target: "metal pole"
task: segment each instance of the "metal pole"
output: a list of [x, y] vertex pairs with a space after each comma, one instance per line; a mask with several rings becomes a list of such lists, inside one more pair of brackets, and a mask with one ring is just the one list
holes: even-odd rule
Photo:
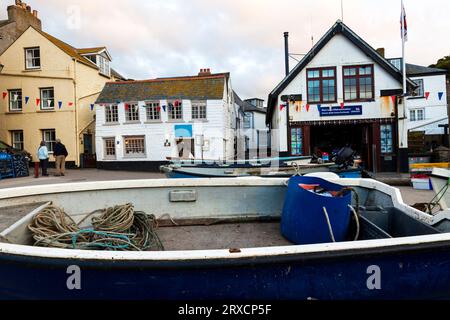
[[286, 76], [290, 73], [289, 62], [289, 32], [284, 32], [285, 46], [285, 70]]

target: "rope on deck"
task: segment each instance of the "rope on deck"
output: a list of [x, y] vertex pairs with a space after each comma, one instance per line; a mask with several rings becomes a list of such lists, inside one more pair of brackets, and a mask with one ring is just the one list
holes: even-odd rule
[[[81, 221], [77, 224], [70, 216], [65, 213], [63, 209], [53, 206], [47, 207], [37, 214], [28, 228], [32, 233], [36, 246], [49, 247], [67, 249], [94, 250], [129, 251], [148, 251], [153, 250], [160, 251], [165, 250], [156, 232], [158, 225], [156, 217], [140, 211], [134, 211], [133, 204], [126, 204], [101, 210], [97, 210], [89, 214]], [[86, 228], [79, 227], [92, 216], [92, 227]]]

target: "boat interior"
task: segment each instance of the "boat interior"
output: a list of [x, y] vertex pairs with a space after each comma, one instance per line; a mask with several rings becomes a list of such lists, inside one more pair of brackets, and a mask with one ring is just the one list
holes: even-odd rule
[[[0, 234], [0, 242], [31, 246], [35, 243], [28, 227], [34, 216], [50, 205], [60, 207], [78, 223], [90, 213], [96, 210], [127, 203], [132, 203], [135, 209], [156, 216], [158, 223], [157, 233], [166, 251], [195, 250], [234, 249], [289, 246], [296, 245], [283, 237], [280, 231], [283, 207], [287, 190], [285, 179], [259, 179], [257, 183], [246, 183], [245, 179], [238, 179], [230, 183], [224, 180], [211, 187], [206, 182], [166, 181], [167, 185], [147, 185], [143, 182], [134, 182], [131, 186], [123, 182], [117, 183], [114, 187], [109, 184], [81, 184], [77, 188], [57, 189], [52, 186], [24, 193], [20, 196], [10, 197], [0, 194]], [[359, 213], [358, 222], [353, 216], [346, 240], [355, 242], [355, 235], [359, 233], [358, 240], [382, 239], [435, 234], [445, 232], [416, 219], [402, 209], [395, 206], [392, 195], [371, 187], [353, 186], [359, 197], [358, 208], [354, 199], [352, 204]]]

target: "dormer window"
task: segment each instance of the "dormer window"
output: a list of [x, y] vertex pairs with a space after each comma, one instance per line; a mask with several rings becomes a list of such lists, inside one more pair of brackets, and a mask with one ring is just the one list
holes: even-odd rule
[[100, 73], [109, 77], [110, 75], [110, 71], [109, 60], [101, 55], [98, 55], [97, 58], [97, 65], [99, 68], [100, 69]]

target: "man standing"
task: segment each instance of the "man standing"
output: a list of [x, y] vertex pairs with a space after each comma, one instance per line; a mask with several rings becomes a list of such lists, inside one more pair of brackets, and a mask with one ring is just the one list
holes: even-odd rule
[[66, 147], [62, 144], [60, 139], [57, 139], [56, 142], [54, 149], [54, 156], [56, 160], [56, 176], [65, 176], [65, 161], [68, 154]]

